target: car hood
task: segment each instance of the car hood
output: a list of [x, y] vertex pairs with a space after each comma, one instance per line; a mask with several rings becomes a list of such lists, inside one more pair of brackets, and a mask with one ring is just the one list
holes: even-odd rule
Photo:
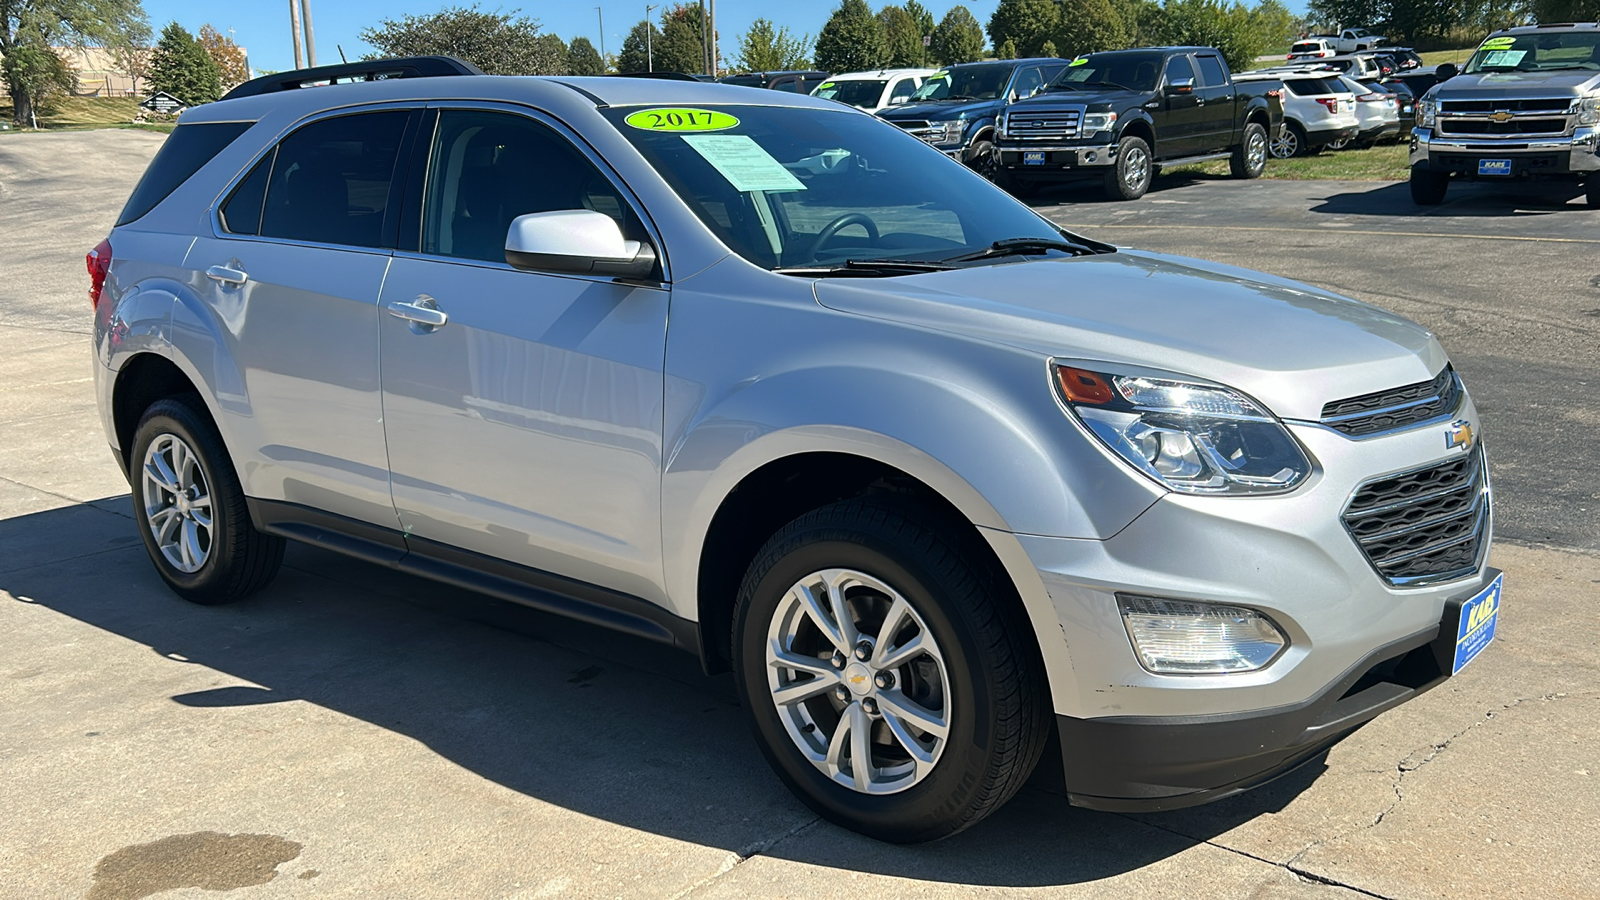
[[994, 109], [999, 102], [998, 100], [978, 100], [974, 101], [949, 102], [929, 101], [896, 105], [877, 114], [881, 117], [890, 121], [910, 119], [915, 120], [924, 119], [932, 121], [948, 120], [958, 118], [963, 114], [986, 113]]
[[1115, 107], [1132, 102], [1139, 102], [1151, 93], [1129, 90], [1107, 89], [1096, 91], [1081, 91], [1065, 90], [1040, 94], [1015, 102], [1008, 107], [1008, 113], [1015, 115], [1025, 115], [1031, 111], [1059, 108], [1065, 106], [1091, 106], [1097, 104], [1109, 104]]
[[1507, 89], [1524, 90], [1533, 89], [1549, 96], [1575, 96], [1600, 88], [1600, 72], [1585, 70], [1568, 70], [1547, 72], [1490, 72], [1471, 75], [1459, 75], [1436, 86], [1433, 91], [1436, 98], [1447, 100], [1500, 99], [1509, 97]]
[[1367, 304], [1274, 276], [1197, 260], [1137, 251], [1094, 256], [1029, 260], [881, 280], [819, 280], [816, 285], [817, 301], [831, 309], [1018, 347], [1041, 355], [1140, 365], [1208, 379], [1243, 390], [1286, 419], [1317, 420], [1326, 402], [1428, 380], [1445, 364], [1446, 356], [1432, 334], [1421, 326]]

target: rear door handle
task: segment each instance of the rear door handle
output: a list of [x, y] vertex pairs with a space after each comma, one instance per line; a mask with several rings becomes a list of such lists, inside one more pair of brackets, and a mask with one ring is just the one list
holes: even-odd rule
[[220, 283], [236, 285], [245, 283], [248, 279], [247, 273], [240, 269], [222, 265], [213, 265], [206, 270], [206, 276], [211, 279]]
[[412, 302], [397, 301], [390, 303], [387, 308], [390, 315], [406, 320], [414, 324], [412, 328], [422, 334], [443, 326], [448, 323], [448, 315], [438, 308], [434, 299], [427, 295], [420, 295]]

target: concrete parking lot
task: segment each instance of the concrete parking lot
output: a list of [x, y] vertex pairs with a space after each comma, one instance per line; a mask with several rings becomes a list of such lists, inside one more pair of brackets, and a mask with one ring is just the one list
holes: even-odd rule
[[1600, 897], [1600, 479], [1600, 215], [1554, 190], [1526, 196], [1471, 186], [1420, 216], [1397, 184], [1166, 179], [1138, 203], [1099, 203], [1092, 192], [1058, 188], [1035, 201], [1043, 214], [1097, 238], [1270, 270], [1366, 299], [1428, 324], [1449, 349], [1487, 419], [1500, 537], [1492, 562], [1507, 571], [1507, 597], [1496, 643], [1455, 680], [1375, 721], [1299, 772], [1250, 794], [1190, 811], [1137, 817], [1085, 812], [1031, 789], [983, 825], [939, 845], [905, 848], [875, 843], [820, 822], [769, 774], [724, 681], [665, 651], [296, 545], [271, 589], [235, 607], [185, 605], [164, 588], [146, 558], [93, 407], [83, 253], [100, 240], [161, 137], [137, 132], [0, 136], [0, 823], [0, 898], [27, 898], [252, 897], [713, 897], [962, 896], [1355, 898]]

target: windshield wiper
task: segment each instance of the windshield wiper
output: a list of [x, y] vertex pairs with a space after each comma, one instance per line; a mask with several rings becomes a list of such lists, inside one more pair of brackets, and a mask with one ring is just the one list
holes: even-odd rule
[[1041, 238], [1016, 238], [999, 240], [982, 250], [947, 258], [942, 262], [953, 263], [969, 262], [1016, 255], [1042, 254], [1052, 250], [1067, 252], [1076, 255], [1089, 255], [1115, 252], [1115, 247], [1075, 236], [1073, 240]]
[[945, 100], [952, 100], [967, 101], [981, 99], [983, 99], [972, 95], [964, 94], [952, 94], [938, 99]]
[[850, 259], [840, 265], [828, 266], [794, 266], [778, 267], [770, 270], [778, 274], [806, 277], [890, 277], [903, 275], [948, 270], [955, 267], [943, 261], [900, 260], [894, 259]]

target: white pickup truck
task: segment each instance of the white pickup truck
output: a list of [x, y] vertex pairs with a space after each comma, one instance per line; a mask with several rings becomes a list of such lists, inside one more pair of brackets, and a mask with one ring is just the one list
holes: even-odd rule
[[1320, 35], [1307, 39], [1325, 41], [1340, 54], [1347, 54], [1379, 47], [1388, 41], [1385, 36], [1372, 33], [1364, 28], [1343, 29], [1339, 35]]

